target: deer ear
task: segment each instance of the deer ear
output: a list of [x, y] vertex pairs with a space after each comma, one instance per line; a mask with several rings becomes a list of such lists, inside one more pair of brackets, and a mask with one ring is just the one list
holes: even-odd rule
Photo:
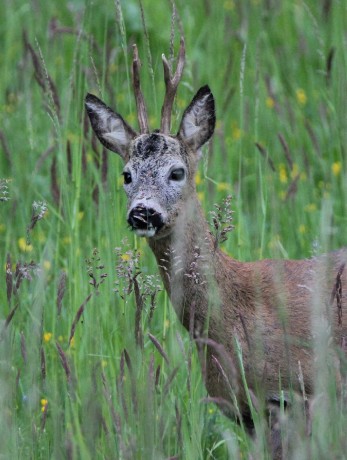
[[95, 96], [91, 94], [87, 94], [85, 101], [85, 105], [93, 130], [102, 144], [108, 149], [119, 154], [126, 162], [128, 159], [128, 148], [131, 141], [137, 134], [124, 120], [120, 115], [114, 112], [99, 99]]
[[209, 87], [206, 85], [197, 92], [190, 104], [184, 112], [178, 134], [192, 149], [198, 151], [210, 138], [214, 132], [215, 124], [215, 109], [214, 98]]

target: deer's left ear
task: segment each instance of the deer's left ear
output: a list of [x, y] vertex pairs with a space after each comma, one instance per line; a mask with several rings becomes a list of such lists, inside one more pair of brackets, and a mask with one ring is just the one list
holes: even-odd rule
[[214, 132], [215, 124], [215, 107], [214, 98], [209, 87], [207, 85], [199, 89], [199, 90], [185, 111], [183, 115], [178, 135], [186, 142], [192, 150], [197, 151], [208, 141]]

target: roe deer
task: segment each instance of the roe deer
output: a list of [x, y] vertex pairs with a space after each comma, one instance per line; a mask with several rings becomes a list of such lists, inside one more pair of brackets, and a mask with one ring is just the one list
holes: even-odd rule
[[[226, 413], [242, 420], [247, 425], [252, 425], [248, 396], [261, 392], [268, 403], [279, 402], [281, 389], [286, 400], [286, 390], [309, 396], [313, 393], [315, 371], [313, 345], [315, 338], [312, 325], [316, 315], [321, 316], [331, 327], [331, 335], [338, 346], [347, 334], [347, 293], [341, 286], [347, 282], [345, 266], [347, 251], [343, 250], [305, 260], [263, 260], [244, 263], [231, 258], [217, 248], [198, 201], [194, 178], [201, 153], [200, 149], [212, 136], [215, 125], [215, 109], [213, 96], [208, 86], [201, 87], [184, 112], [177, 135], [170, 134], [170, 122], [172, 106], [185, 61], [185, 45], [181, 38], [177, 69], [173, 76], [164, 54], [163, 61], [166, 92], [162, 110], [161, 129], [150, 132], [145, 105], [140, 86], [138, 52], [134, 45], [133, 80], [140, 132], [136, 132], [119, 114], [113, 111], [95, 96], [88, 94], [86, 98], [86, 108], [94, 131], [103, 145], [121, 156], [124, 162], [124, 187], [128, 200], [127, 222], [137, 235], [146, 237], [156, 258], [162, 279], [176, 313], [200, 349], [200, 358], [208, 393]], [[244, 377], [251, 392], [245, 390]], [[324, 306], [316, 312], [317, 304]]]

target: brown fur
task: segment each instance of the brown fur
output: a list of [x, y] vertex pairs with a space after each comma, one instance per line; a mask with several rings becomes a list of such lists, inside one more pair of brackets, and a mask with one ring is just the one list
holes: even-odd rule
[[[189, 212], [182, 212], [179, 228], [181, 236], [174, 233], [161, 239], [149, 239], [149, 244], [156, 257], [165, 286], [175, 309], [184, 326], [190, 330], [191, 314], [195, 316], [194, 335], [198, 343], [206, 343], [208, 350], [206, 356], [200, 353], [202, 369], [206, 369], [206, 386], [210, 396], [225, 399], [233, 404], [233, 392], [237, 398], [241, 413], [248, 417], [249, 409], [241, 376], [239, 361], [235, 348], [235, 338], [242, 349], [243, 365], [248, 386], [256, 394], [260, 390], [268, 401], [279, 400], [279, 389], [302, 393], [299, 378], [299, 362], [304, 376], [305, 393], [308, 397], [313, 393], [315, 373], [313, 355], [314, 340], [313, 333], [315, 321], [321, 316], [332, 324], [332, 335], [335, 345], [339, 346], [347, 333], [347, 291], [342, 290], [342, 321], [339, 325], [339, 314], [336, 298], [332, 299], [338, 272], [346, 261], [347, 253], [345, 249], [324, 256], [302, 260], [263, 260], [255, 262], [243, 263], [229, 257], [219, 249], [214, 250], [214, 242], [200, 209], [200, 205], [195, 195], [190, 201]], [[203, 248], [196, 270], [200, 278], [198, 283], [187, 275], [196, 256], [196, 248]], [[167, 254], [180, 256], [181, 271], [173, 264], [173, 257]], [[343, 269], [341, 279], [343, 287], [347, 281], [347, 273]], [[220, 363], [227, 356], [231, 358], [232, 365]], [[217, 345], [222, 345], [226, 352], [224, 357]]]
[[[149, 135], [142, 93], [140, 92], [136, 50], [134, 60], [134, 87], [138, 105], [142, 107], [139, 119], [142, 134], [136, 133], [121, 117], [93, 95], [86, 96], [86, 107], [95, 133], [106, 147], [120, 154], [125, 162], [125, 189], [128, 199], [128, 222], [139, 235], [146, 236], [156, 258], [164, 284], [179, 318], [197, 344], [205, 383], [209, 394], [221, 407], [225, 413], [241, 419], [252, 430], [249, 402], [245, 388], [246, 381], [253, 404], [260, 411], [259, 395], [263, 397], [270, 413], [283, 394], [286, 404], [290, 403], [290, 392], [311, 397], [315, 386], [315, 345], [323, 339], [329, 347], [331, 369], [338, 375], [338, 362], [336, 348], [347, 342], [347, 293], [344, 287], [347, 281], [345, 266], [347, 259], [347, 249], [306, 260], [267, 260], [245, 263], [232, 259], [216, 247], [197, 198], [194, 179], [201, 148], [213, 134], [215, 123], [214, 99], [208, 85], [200, 89], [184, 113], [177, 137], [168, 134], [170, 124], [169, 109], [163, 107], [165, 128]], [[168, 106], [171, 107], [180, 76], [183, 70], [184, 44], [182, 39], [177, 73], [172, 77], [165, 59], [164, 64]], [[281, 454], [278, 424], [274, 423], [271, 431], [273, 456], [279, 458]]]

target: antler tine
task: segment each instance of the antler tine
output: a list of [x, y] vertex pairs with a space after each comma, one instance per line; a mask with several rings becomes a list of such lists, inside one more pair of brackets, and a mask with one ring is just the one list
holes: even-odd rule
[[147, 112], [143, 95], [141, 90], [140, 81], [140, 68], [141, 64], [139, 59], [138, 52], [136, 44], [133, 44], [133, 82], [134, 92], [137, 110], [138, 120], [141, 134], [150, 132], [149, 131], [148, 119]]
[[180, 81], [182, 76], [185, 63], [185, 44], [183, 36], [181, 36], [180, 43], [180, 47], [176, 71], [173, 77], [172, 76], [169, 64], [164, 54], [163, 53], [162, 57], [164, 72], [164, 79], [166, 87], [166, 91], [162, 108], [161, 115], [161, 132], [165, 134], [170, 134], [171, 116], [172, 108], [178, 85]]

